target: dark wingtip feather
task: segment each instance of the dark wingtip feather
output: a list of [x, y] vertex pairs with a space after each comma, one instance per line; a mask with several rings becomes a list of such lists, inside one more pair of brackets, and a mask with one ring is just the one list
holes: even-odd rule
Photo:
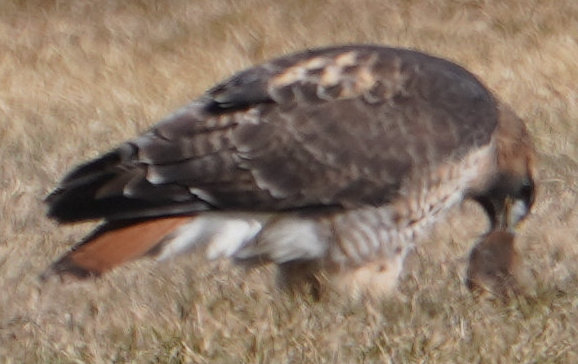
[[46, 197], [45, 202], [47, 205], [47, 216], [60, 222], [72, 222], [89, 219], [99, 218], [103, 215], [99, 208], [95, 208], [94, 196], [100, 186], [108, 181], [112, 176], [101, 175], [100, 178], [96, 178], [85, 185], [79, 186], [59, 187]]
[[74, 169], [63, 178], [59, 186], [44, 199], [47, 206], [47, 216], [61, 223], [68, 223], [105, 218], [109, 220], [147, 218], [179, 214], [208, 209], [210, 205], [191, 194], [185, 186], [174, 184], [154, 184], [147, 180], [147, 169], [135, 157], [135, 146], [129, 143], [125, 144], [97, 159], [81, 165]]
[[101, 211], [94, 209], [94, 197], [98, 190], [109, 181], [118, 173], [115, 169], [127, 153], [131, 153], [130, 147], [128, 148], [119, 148], [106, 154], [99, 158], [80, 165], [67, 174], [62, 180], [57, 188], [46, 197], [44, 201], [48, 205], [47, 216], [61, 222], [71, 222], [101, 217]]

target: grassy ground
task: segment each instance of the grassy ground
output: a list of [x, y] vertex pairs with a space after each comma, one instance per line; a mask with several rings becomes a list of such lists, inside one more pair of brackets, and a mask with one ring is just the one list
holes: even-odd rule
[[[324, 362], [535, 363], [578, 363], [578, 211], [578, 42], [578, 3], [574, 0], [475, 0], [415, 1], [400, 0], [184, 1], [59, 1], [7, 0], [0, 3], [0, 348], [0, 363], [76, 362], [320, 363]], [[120, 269], [95, 282], [41, 285], [37, 278], [48, 264], [91, 228], [90, 224], [58, 227], [43, 216], [42, 199], [68, 168], [121, 142], [193, 98], [214, 83], [240, 69], [270, 57], [308, 47], [351, 42], [375, 43], [416, 48], [457, 61], [475, 73], [526, 120], [540, 151], [540, 190], [534, 213], [523, 228], [519, 240], [530, 285], [527, 298], [506, 306], [475, 302], [462, 285], [466, 258], [475, 237], [486, 228], [479, 208], [467, 203], [461, 208], [410, 256], [398, 297], [379, 302], [351, 302], [335, 297], [322, 304], [305, 297], [289, 297], [273, 290], [268, 269], [247, 273], [221, 262], [208, 264], [188, 255], [163, 266], [145, 260]]]

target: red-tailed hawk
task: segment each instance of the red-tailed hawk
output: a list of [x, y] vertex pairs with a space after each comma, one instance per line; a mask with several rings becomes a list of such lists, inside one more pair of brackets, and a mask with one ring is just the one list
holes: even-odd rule
[[290, 285], [314, 281], [323, 275], [332, 286], [355, 290], [387, 291], [395, 285], [408, 250], [451, 207], [468, 197], [481, 203], [493, 225], [515, 226], [529, 211], [534, 199], [533, 146], [523, 122], [467, 71], [456, 64], [415, 51], [374, 46], [354, 45], [312, 50], [283, 57], [236, 74], [136, 138], [70, 172], [47, 199], [49, 217], [64, 223], [103, 218], [103, 224], [51, 267], [48, 275], [96, 276], [124, 262], [146, 255], [164, 259], [192, 248], [201, 248], [209, 258], [228, 257], [236, 261], [253, 264], [272, 262], [279, 266], [281, 282]]

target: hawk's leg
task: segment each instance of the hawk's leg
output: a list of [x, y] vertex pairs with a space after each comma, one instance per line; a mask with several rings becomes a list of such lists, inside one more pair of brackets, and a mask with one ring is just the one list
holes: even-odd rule
[[305, 260], [297, 260], [279, 264], [278, 268], [277, 283], [282, 290], [294, 295], [303, 293], [310, 294], [315, 300], [319, 300], [325, 295], [327, 286], [327, 279], [318, 262]]

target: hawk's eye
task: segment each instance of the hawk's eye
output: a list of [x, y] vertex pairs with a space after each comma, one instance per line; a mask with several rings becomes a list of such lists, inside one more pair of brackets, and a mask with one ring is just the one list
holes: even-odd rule
[[518, 198], [519, 198], [526, 202], [529, 207], [533, 204], [535, 195], [535, 188], [533, 180], [532, 180], [528, 178], [522, 184], [518, 192]]

